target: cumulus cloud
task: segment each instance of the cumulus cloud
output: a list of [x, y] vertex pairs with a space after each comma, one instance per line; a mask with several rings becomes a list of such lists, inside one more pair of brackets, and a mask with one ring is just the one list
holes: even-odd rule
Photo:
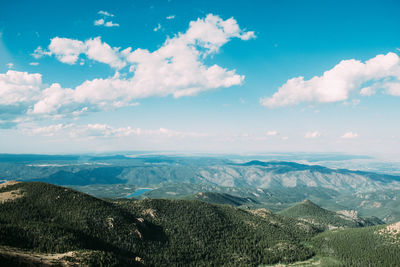
[[26, 72], [21, 72], [10, 70], [4, 74], [0, 74], [0, 128], [9, 128], [14, 126], [17, 124], [15, 120], [20, 116], [26, 113], [31, 105], [40, 99], [40, 94], [42, 86], [42, 76], [39, 74], [30, 74]]
[[[237, 74], [235, 70], [229, 70], [218, 65], [207, 65], [203, 62], [208, 56], [219, 51], [220, 47], [233, 38], [248, 39], [249, 33], [241, 30], [233, 18], [225, 20], [213, 15], [209, 15], [205, 18], [191, 22], [187, 31], [168, 38], [157, 50], [153, 51], [138, 48], [134, 50], [129, 47], [123, 50], [113, 47], [102, 41], [100, 37], [88, 39], [84, 41], [58, 37], [51, 39], [49, 46], [45, 49], [38, 47], [31, 56], [38, 59], [44, 56], [53, 56], [63, 63], [70, 64], [81, 63], [88, 59], [107, 64], [116, 69], [115, 75], [111, 77], [88, 80], [73, 88], [66, 88], [58, 83], [48, 84], [42, 83], [42, 74], [22, 72], [10, 70], [0, 76], [0, 127], [11, 127], [29, 120], [44, 118], [59, 118], [65, 116], [78, 116], [85, 113], [138, 105], [138, 100], [142, 98], [172, 96], [176, 98], [184, 96], [193, 96], [204, 91], [233, 86], [242, 84], [245, 76]], [[189, 134], [161, 128], [153, 133], [158, 133], [164, 136], [188, 136]], [[53, 132], [57, 130], [62, 132], [71, 126], [59, 125], [41, 131]], [[116, 129], [111, 130], [106, 127], [108, 135], [115, 135]], [[91, 126], [92, 130], [101, 126]]]
[[87, 40], [83, 42], [79, 40], [77, 40], [66, 38], [54, 37], [56, 38], [52, 38], [49, 46], [48, 51], [44, 50], [40, 47], [37, 48], [33, 54], [35, 58], [39, 58], [44, 55], [49, 56], [54, 55], [60, 62], [72, 65], [78, 61], [80, 55], [83, 54], [87, 56], [90, 59], [103, 63], [107, 64], [114, 68], [118, 69], [123, 68], [126, 64], [122, 59], [119, 54], [119, 48], [113, 48], [106, 43], [102, 42], [100, 37], [92, 38]]
[[358, 134], [351, 131], [349, 132], [347, 132], [341, 136], [341, 138], [346, 139], [353, 139], [358, 137]]
[[321, 136], [320, 132], [316, 131], [309, 131], [311, 132], [306, 132], [305, 137], [305, 138], [309, 139], [313, 139], [317, 138]]
[[205, 18], [190, 22], [189, 29], [184, 33], [180, 33], [172, 38], [168, 38], [160, 48], [152, 52], [148, 50], [139, 48], [133, 51], [130, 47], [121, 51], [117, 48], [113, 48], [101, 41], [100, 37], [90, 39], [84, 42], [65, 38], [53, 38], [49, 47], [49, 52], [57, 57], [60, 61], [68, 63], [76, 63], [80, 54], [84, 54], [90, 59], [105, 63], [120, 70], [127, 64], [132, 73], [128, 75], [117, 72], [113, 77], [88, 80], [73, 89], [64, 89], [59, 85], [52, 86], [43, 91], [43, 98], [35, 104], [32, 113], [38, 114], [49, 113], [59, 113], [75, 111], [86, 107], [90, 110], [116, 108], [137, 103], [137, 99], [155, 96], [166, 96], [171, 95], [175, 97], [192, 96], [204, 91], [242, 84], [244, 76], [236, 74], [236, 70], [228, 70], [217, 65], [206, 66], [203, 61], [208, 55], [218, 52], [220, 47], [233, 38], [248, 39], [249, 33], [241, 30], [233, 18], [225, 20], [213, 15], [209, 15]]
[[[375, 94], [377, 90], [382, 89], [388, 94], [393, 95], [397, 95], [397, 89], [400, 83], [400, 57], [395, 53], [389, 53], [385, 55], [379, 55], [363, 63], [355, 59], [343, 60], [333, 68], [327, 71], [321, 76], [316, 76], [308, 80], [304, 80], [304, 77], [298, 77], [290, 79], [283, 85], [278, 90], [272, 97], [262, 98], [260, 101], [262, 105], [271, 108], [282, 106], [295, 105], [304, 102], [312, 102], [327, 103], [347, 100], [352, 92], [359, 90], [361, 95], [371, 95]], [[370, 84], [365, 87], [364, 84]]]
[[30, 74], [26, 72], [22, 72], [9, 70], [4, 74], [0, 74], [0, 105], [4, 106], [7, 105], [14, 105], [24, 103], [29, 103], [38, 99], [38, 96], [40, 92], [40, 87], [42, 83], [42, 76], [39, 74]]

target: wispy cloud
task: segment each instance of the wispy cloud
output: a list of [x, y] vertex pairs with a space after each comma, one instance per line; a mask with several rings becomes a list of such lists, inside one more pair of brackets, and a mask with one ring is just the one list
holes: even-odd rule
[[160, 30], [162, 27], [160, 23], [156, 24], [158, 25], [152, 30], [156, 32]]
[[321, 133], [317, 131], [310, 131], [305, 133], [305, 138], [309, 139], [313, 139], [317, 138], [321, 136]]
[[278, 132], [274, 130], [270, 130], [272, 131], [267, 131], [266, 135], [269, 136], [274, 136], [278, 135]]
[[94, 21], [94, 25], [96, 26], [113, 27], [119, 27], [120, 25], [111, 21], [105, 21], [107, 20], [111, 17], [114, 17], [114, 15], [106, 11], [99, 11], [98, 14], [104, 17], [99, 19], [98, 19]]
[[346, 139], [353, 139], [358, 137], [358, 134], [354, 132], [350, 131], [351, 132], [347, 132], [341, 136], [341, 138]]
[[100, 15], [106, 16], [109, 17], [114, 17], [114, 15], [106, 11], [103, 11], [101, 10], [97, 13]]
[[171, 16], [167, 16], [166, 19], [169, 20], [175, 19], [175, 15], [169, 15]]
[[154, 130], [128, 127], [115, 127], [105, 124], [100, 124], [96, 123], [94, 124], [86, 124], [82, 125], [76, 124], [57, 124], [40, 127], [33, 125], [21, 129], [21, 131], [28, 135], [49, 136], [64, 136], [72, 138], [96, 138], [94, 137], [103, 138], [117, 138], [133, 136], [148, 136], [153, 137], [176, 138], [199, 138], [209, 136], [205, 133], [189, 132], [179, 131], [163, 128], [156, 129]]

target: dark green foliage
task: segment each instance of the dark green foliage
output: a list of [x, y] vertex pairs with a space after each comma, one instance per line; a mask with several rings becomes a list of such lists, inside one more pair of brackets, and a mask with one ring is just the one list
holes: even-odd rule
[[313, 255], [312, 251], [302, 245], [302, 241], [308, 239], [317, 232], [311, 227], [300, 227], [296, 225], [297, 221], [277, 215], [271, 214], [265, 219], [254, 215], [247, 211], [224, 205], [214, 205], [198, 201], [176, 200], [148, 199], [135, 202], [124, 201], [123, 205], [134, 213], [143, 214], [145, 219], [163, 227], [168, 238], [168, 243], [164, 246], [154, 246], [152, 251], [160, 251], [156, 254], [152, 253], [145, 258], [145, 262], [150, 262], [156, 266], [165, 263], [169, 265], [198, 266], [214, 265], [219, 266], [256, 266], [263, 263], [291, 262], [306, 259]]
[[253, 204], [258, 204], [258, 202], [253, 199], [249, 197], [239, 197], [224, 193], [206, 192], [201, 192], [194, 195], [191, 195], [184, 198], [190, 200], [188, 199], [198, 200], [210, 203], [219, 204], [225, 204], [235, 206], [239, 206], [248, 204], [252, 205]]
[[145, 265], [160, 266], [220, 265], [235, 266], [252, 266], [263, 263], [290, 262], [307, 259], [314, 253], [301, 243], [305, 240], [309, 240], [316, 232], [312, 227], [296, 226], [297, 221], [272, 214], [265, 218], [254, 215], [247, 211], [227, 206], [214, 205], [198, 201], [172, 200], [124, 200], [109, 202], [66, 188], [36, 182], [34, 183], [21, 183], [1, 188], [0, 192], [18, 190], [23, 193], [23, 197], [0, 204], [0, 244], [43, 253], [74, 251], [92, 251], [93, 253], [83, 257], [88, 264], [96, 266], [119, 266], [139, 264], [135, 257], [143, 258]]
[[322, 230], [327, 230], [330, 228], [342, 228], [371, 226], [373, 225], [384, 224], [379, 219], [375, 218], [367, 219], [356, 216], [350, 218], [322, 208], [310, 201], [307, 200], [300, 203], [298, 203], [284, 210], [279, 212], [278, 214], [289, 217], [302, 220], [309, 222], [318, 227]]
[[61, 252], [84, 249], [108, 251], [131, 257], [136, 256], [135, 249], [141, 242], [136, 230], [141, 232], [144, 237], [151, 239], [156, 235], [160, 240], [164, 238], [160, 229], [153, 225], [139, 222], [135, 216], [113, 203], [104, 201], [69, 189], [42, 183], [20, 183], [1, 189], [0, 191], [20, 190], [24, 196], [15, 200], [0, 204], [0, 244], [33, 250], [39, 252]]
[[382, 226], [371, 227], [354, 229], [349, 229], [337, 231], [332, 231], [324, 232], [313, 239], [312, 242], [318, 254], [328, 257], [333, 257], [339, 260], [342, 266], [358, 266], [362, 267], [367, 266], [377, 266], [381, 267], [390, 266], [395, 267], [400, 266], [400, 237], [397, 237], [397, 241], [392, 240], [383, 234], [379, 233], [380, 229], [385, 228]]
[[[69, 251], [77, 251], [77, 255], [68, 260], [79, 265], [85, 264], [91, 266], [133, 266], [137, 265], [156, 266], [256, 266], [263, 264], [286, 263], [307, 260], [313, 256], [331, 258], [341, 266], [399, 266], [400, 260], [399, 242], [377, 233], [383, 226], [334, 231], [327, 231], [319, 235], [319, 230], [307, 223], [265, 211], [256, 212], [237, 208], [227, 205], [217, 205], [195, 200], [172, 200], [158, 199], [130, 200], [125, 199], [105, 201], [67, 188], [35, 182], [10, 185], [0, 189], [0, 193], [17, 190], [24, 196], [0, 204], [0, 265], [17, 265], [22, 262], [16, 257], [1, 253], [2, 245], [39, 253], [61, 253]], [[305, 202], [302, 207], [315, 217], [331, 219], [332, 212], [322, 209], [310, 202]], [[304, 214], [304, 210], [298, 209], [291, 212], [292, 215]]]

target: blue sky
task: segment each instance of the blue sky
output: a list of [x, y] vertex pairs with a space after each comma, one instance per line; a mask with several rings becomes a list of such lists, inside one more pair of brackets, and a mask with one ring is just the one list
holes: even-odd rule
[[303, 151], [308, 152], [340, 152], [375, 155], [397, 155], [400, 141], [399, 115], [400, 93], [400, 16], [400, 4], [396, 1], [283, 1], [148, 1], [12, 1], [4, 0], [0, 9], [0, 151], [10, 153], [72, 153], [138, 150], [155, 150], [230, 153]]

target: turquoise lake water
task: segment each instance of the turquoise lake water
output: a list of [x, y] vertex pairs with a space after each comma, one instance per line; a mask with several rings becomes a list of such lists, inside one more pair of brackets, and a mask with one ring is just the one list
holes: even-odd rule
[[139, 189], [133, 193], [126, 196], [126, 198], [129, 198], [141, 195], [144, 193], [153, 190], [150, 188], [143, 188]]

